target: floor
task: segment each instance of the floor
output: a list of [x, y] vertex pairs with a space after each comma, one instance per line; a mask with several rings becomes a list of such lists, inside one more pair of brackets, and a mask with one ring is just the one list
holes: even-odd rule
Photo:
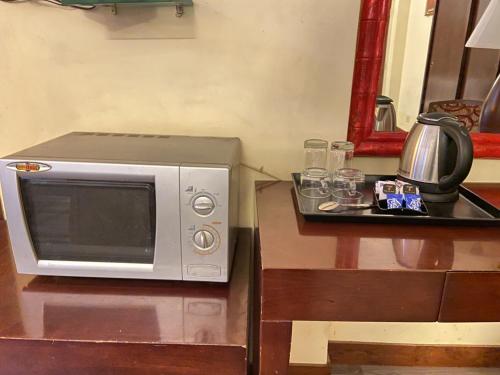
[[500, 375], [500, 368], [465, 368], [425, 367], [412, 367], [390, 366], [373, 366], [369, 365], [363, 366], [353, 366], [337, 365], [332, 368], [331, 375], [425, 375], [446, 375], [450, 374], [455, 375]]

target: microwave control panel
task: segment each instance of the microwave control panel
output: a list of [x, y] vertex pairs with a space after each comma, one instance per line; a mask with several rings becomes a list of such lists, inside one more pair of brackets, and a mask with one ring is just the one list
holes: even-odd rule
[[180, 194], [181, 232], [183, 280], [227, 281], [228, 275], [228, 261], [229, 257], [228, 248], [228, 221], [229, 184], [230, 172], [229, 168], [205, 167], [190, 167], [180, 166]]

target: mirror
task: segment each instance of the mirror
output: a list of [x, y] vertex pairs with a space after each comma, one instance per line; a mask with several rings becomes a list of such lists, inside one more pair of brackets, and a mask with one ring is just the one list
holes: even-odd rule
[[383, 65], [379, 80], [379, 93], [376, 102], [376, 112], [374, 126], [374, 131], [409, 131], [420, 112], [445, 112], [458, 117], [461, 123], [471, 132], [480, 132], [479, 120], [483, 102], [494, 83], [500, 67], [500, 53], [496, 50], [480, 50], [465, 48], [465, 41], [470, 33], [469, 29], [477, 23], [490, 0], [468, 1], [456, 1], [442, 0], [439, 5], [439, 13], [435, 15], [436, 1], [410, 0], [392, 0], [386, 33]]
[[473, 140], [475, 157], [500, 157], [500, 123], [497, 129], [480, 129], [479, 122], [482, 104], [500, 72], [500, 51], [492, 49], [466, 48], [465, 43], [491, 0], [362, 0], [359, 24], [350, 113], [348, 139], [354, 143], [357, 155], [399, 156], [405, 139], [418, 114], [424, 112], [445, 112], [457, 117], [470, 132]]

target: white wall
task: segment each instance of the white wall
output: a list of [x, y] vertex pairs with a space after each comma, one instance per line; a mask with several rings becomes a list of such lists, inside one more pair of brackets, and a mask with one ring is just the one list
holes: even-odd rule
[[[0, 89], [0, 154], [5, 154], [73, 130], [236, 136], [242, 138], [244, 162], [266, 169], [285, 179], [302, 165], [303, 140], [308, 138], [345, 139], [346, 135], [359, 5], [359, 0], [322, 1], [278, 0], [271, 3], [242, 0], [196, 0], [194, 9], [186, 8], [186, 15], [175, 18], [173, 8], [133, 8], [133, 12], [120, 8], [118, 16], [112, 16], [107, 8], [96, 13], [50, 7], [34, 3], [0, 4], [0, 70], [2, 74]], [[243, 173], [242, 225], [252, 226], [252, 179], [265, 177], [249, 173]], [[164, 39], [129, 40], [146, 36]]]
[[362, 322], [336, 322], [331, 324], [329, 338], [332, 341], [354, 341], [365, 342], [400, 343], [430, 345], [485, 345], [498, 346], [500, 343], [500, 323], [470, 323], [466, 324], [444, 323], [396, 323]]
[[419, 0], [411, 0], [408, 22], [403, 69], [402, 70], [401, 82], [397, 115], [398, 122], [398, 126], [408, 131], [412, 126], [419, 112], [423, 85], [428, 52], [429, 43], [433, 17], [425, 15], [426, 2]]
[[407, 39], [408, 23], [411, 0], [392, 0], [387, 36], [383, 75], [383, 81], [382, 94], [391, 98], [396, 111], [399, 105], [399, 98], [401, 86], [401, 81], [404, 62], [406, 41]]
[[[0, 154], [4, 155], [73, 130], [235, 136], [242, 138], [244, 163], [262, 167], [284, 179], [301, 167], [303, 140], [308, 138], [345, 139], [346, 135], [359, 7], [359, 0], [276, 0], [272, 2], [239, 0], [196, 0], [194, 9], [187, 8], [184, 17], [175, 18], [173, 8], [119, 8], [119, 16], [113, 17], [108, 8], [95, 12], [63, 9], [34, 3], [0, 4]], [[242, 171], [241, 226], [253, 226], [253, 181], [266, 177], [249, 171]], [[299, 332], [297, 342], [304, 341]]]
[[421, 0], [394, 0], [392, 4], [385, 61], [382, 94], [393, 98], [396, 111], [398, 127], [409, 131], [419, 112], [420, 103], [426, 65], [430, 35], [433, 17], [425, 15], [426, 2]]

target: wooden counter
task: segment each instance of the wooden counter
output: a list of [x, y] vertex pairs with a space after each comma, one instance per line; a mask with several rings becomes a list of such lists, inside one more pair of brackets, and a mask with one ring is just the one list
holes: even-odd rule
[[[257, 231], [258, 260], [259, 264], [256, 276], [260, 290], [256, 297], [260, 306], [260, 374], [286, 374], [288, 363], [292, 320], [331, 321], [378, 321], [411, 322], [454, 321], [500, 321], [500, 232], [498, 227], [450, 227], [306, 222], [295, 208], [292, 184], [288, 182], [258, 183], [256, 189], [258, 226]], [[482, 195], [500, 196], [500, 184], [492, 185]]]
[[221, 375], [245, 374], [247, 369], [249, 263], [251, 248], [251, 234], [249, 229], [240, 231], [239, 241], [232, 278], [229, 284], [214, 284], [187, 282], [53, 277], [22, 275], [16, 273], [8, 243], [5, 222], [0, 222], [0, 374], [70, 375], [89, 374], [95, 375], [108, 374], [167, 374], [171, 375], [184, 374], [197, 375], [214, 373]]

